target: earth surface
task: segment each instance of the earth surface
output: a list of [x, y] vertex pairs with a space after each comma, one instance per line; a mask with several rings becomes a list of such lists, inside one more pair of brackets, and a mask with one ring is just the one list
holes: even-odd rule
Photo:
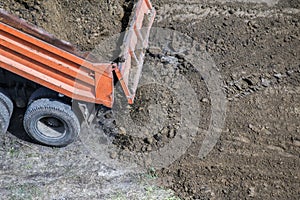
[[[114, 125], [117, 135], [107, 136], [110, 129], [100, 133], [91, 133], [91, 128], [83, 128], [81, 136], [75, 143], [60, 149], [47, 147], [36, 144], [28, 137], [22, 127], [23, 110], [15, 109], [8, 133], [0, 136], [0, 193], [4, 199], [214, 199], [299, 199], [300, 195], [300, 0], [295, 0], [152, 0], [157, 12], [154, 29], [167, 33], [167, 39], [174, 40], [170, 33], [176, 33], [182, 37], [177, 48], [181, 48], [184, 39], [199, 46], [200, 61], [210, 60], [214, 67], [211, 76], [207, 76], [196, 69], [199, 64], [188, 59], [188, 55], [176, 50], [173, 44], [151, 42], [145, 58], [145, 68], [134, 106], [123, 106], [128, 112], [118, 108], [119, 114], [112, 113], [117, 119]], [[82, 51], [93, 51], [106, 41], [111, 41], [116, 35], [126, 29], [133, 3], [127, 0], [91, 0], [87, 1], [51, 0], [0, 0], [0, 8], [21, 17], [55, 35], [59, 38], [75, 44]], [[222, 103], [218, 113], [223, 124], [218, 130], [219, 135], [211, 151], [201, 157], [199, 152], [209, 132], [215, 109], [215, 88], [210, 87], [210, 81], [217, 77]], [[155, 166], [155, 160], [148, 160], [147, 156], [171, 144], [177, 138], [182, 141], [172, 146], [172, 151], [177, 152], [177, 156], [170, 163], [168, 157], [159, 157], [163, 165]], [[140, 168], [129, 168], [114, 163], [136, 163]], [[184, 145], [187, 137], [191, 139], [183, 151], [179, 151]], [[116, 102], [123, 98], [122, 94], [116, 93]], [[179, 98], [174, 92], [181, 91]], [[190, 116], [191, 120], [185, 120], [185, 116]], [[209, 59], [202, 57], [205, 53]], [[151, 83], [145, 84], [149, 78]]]

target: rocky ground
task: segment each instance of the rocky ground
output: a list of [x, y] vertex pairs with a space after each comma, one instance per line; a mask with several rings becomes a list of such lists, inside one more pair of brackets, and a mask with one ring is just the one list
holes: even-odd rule
[[[129, 117], [140, 127], [148, 127], [148, 130], [139, 129], [144, 137], [135, 136], [127, 122], [122, 122], [119, 128], [120, 133], [113, 145], [114, 150], [107, 149], [108, 159], [124, 161], [127, 152], [137, 155], [136, 161], [145, 161], [146, 168], [139, 173], [129, 169], [111, 166], [98, 154], [102, 150], [89, 146], [91, 139], [96, 145], [95, 138], [82, 137], [76, 143], [61, 149], [54, 149], [33, 144], [26, 137], [21, 125], [22, 111], [16, 111], [8, 134], [1, 136], [0, 143], [0, 190], [4, 197], [12, 199], [79, 199], [83, 198], [100, 199], [175, 199], [169, 188], [181, 199], [298, 199], [300, 195], [300, 95], [300, 4], [299, 0], [189, 0], [183, 1], [167, 0], [153, 2], [157, 10], [156, 27], [177, 31], [187, 35], [200, 46], [201, 52], [206, 51], [214, 61], [216, 73], [221, 75], [221, 88], [227, 101], [225, 122], [220, 137], [211, 152], [203, 158], [199, 158], [198, 154], [203, 142], [203, 136], [207, 132], [212, 115], [213, 95], [206, 76], [194, 70], [197, 63], [189, 62], [181, 55], [171, 53], [162, 48], [149, 49], [145, 65], [155, 67], [154, 79], [161, 76], [164, 83], [170, 83], [167, 88], [160, 84], [143, 84], [138, 92], [136, 104], [129, 108]], [[61, 38], [76, 44], [81, 50], [91, 50], [103, 40], [123, 30], [126, 23], [130, 1], [54, 1], [20, 0], [18, 1], [0, 1], [0, 7], [15, 13]], [[184, 106], [196, 113], [198, 131], [184, 153], [169, 165], [155, 169], [150, 161], [141, 158], [163, 148], [179, 137], [184, 141], [186, 129], [182, 132], [180, 127], [184, 125]], [[174, 96], [172, 92], [181, 87], [180, 82], [172, 83], [182, 76], [189, 82], [192, 93], [186, 94], [184, 103]], [[190, 128], [196, 123], [186, 122]], [[116, 153], [119, 148], [121, 157]]]

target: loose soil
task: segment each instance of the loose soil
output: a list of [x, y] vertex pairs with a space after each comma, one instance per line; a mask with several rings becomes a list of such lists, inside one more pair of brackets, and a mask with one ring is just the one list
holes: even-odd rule
[[65, 0], [61, 1], [57, 0], [48, 0], [44, 1], [38, 0], [9, 0], [9, 1], [0, 1], [0, 8], [1, 8], [30, 22], [44, 29], [48, 32], [53, 34], [60, 39], [67, 41], [77, 46], [79, 49], [87, 51], [91, 50], [103, 39], [121, 32], [125, 27], [129, 17], [132, 4], [130, 1], [120, 0], [122, 1], [98, 1], [94, 0], [88, 1], [81, 0], [77, 1], [71, 1]]
[[[184, 76], [189, 80], [199, 102], [199, 138], [194, 139], [186, 153], [170, 165], [156, 171], [151, 169], [149, 174], [159, 186], [173, 190], [180, 199], [298, 199], [300, 195], [300, 50], [300, 0], [258, 1], [235, 1], [193, 0], [185, 1], [167, 0], [159, 1], [153, 0], [157, 13], [155, 26], [174, 30], [186, 34], [198, 43], [212, 57], [222, 78], [223, 83], [222, 88], [228, 99], [226, 121], [222, 133], [214, 149], [205, 157], [201, 159], [197, 155], [204, 139], [200, 137], [207, 130], [210, 117], [210, 101], [209, 92], [204, 80], [193, 69], [193, 63], [188, 63], [182, 58], [167, 54], [160, 48], [157, 53], [150, 49], [145, 60], [148, 65], [154, 64], [158, 74], [167, 74], [164, 79], [170, 79], [178, 73]], [[149, 193], [156, 193], [145, 183], [145, 179], [131, 172], [115, 170], [105, 166], [91, 156], [79, 141], [63, 149], [53, 149], [29, 143], [22, 128], [22, 111], [16, 110], [9, 132], [0, 138], [0, 190], [4, 197], [21, 199], [24, 194], [26, 198], [79, 199], [84, 198], [99, 199], [118, 198], [118, 194], [126, 194], [124, 198], [149, 199]], [[55, 35], [76, 45], [82, 50], [93, 50], [102, 40], [124, 30], [130, 5], [129, 1], [59, 1], [18, 0], [0, 2], [0, 7], [28, 20]], [[149, 126], [147, 120], [151, 114], [151, 105], [160, 105], [159, 110], [167, 116], [164, 124], [154, 123], [152, 131], [146, 138], [130, 137], [130, 130], [124, 130], [121, 126], [114, 145], [124, 151], [146, 154], [156, 150], [171, 142], [174, 137], [182, 133], [178, 131], [180, 124], [180, 102], [172, 96], [172, 92], [164, 87], [148, 85], [139, 89], [136, 102], [130, 109], [130, 117], [141, 126]], [[155, 198], [164, 199], [166, 194], [160, 190]], [[165, 61], [166, 56], [176, 60], [175, 65], [172, 60]], [[130, 197], [135, 191], [138, 195]], [[116, 155], [112, 155], [113, 159], [118, 159]]]

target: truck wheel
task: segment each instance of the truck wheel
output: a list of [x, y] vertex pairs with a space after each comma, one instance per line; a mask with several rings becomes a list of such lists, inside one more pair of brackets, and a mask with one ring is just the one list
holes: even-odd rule
[[0, 88], [0, 101], [7, 109], [9, 113], [9, 116], [11, 116], [13, 112], [13, 107], [14, 107], [13, 103], [6, 93]]
[[10, 114], [8, 110], [4, 104], [2, 103], [4, 102], [0, 102], [0, 134], [2, 134], [6, 133], [7, 130], [9, 125], [10, 119]]
[[6, 133], [7, 130], [9, 125], [11, 116], [13, 111], [13, 104], [11, 100], [4, 92], [5, 91], [0, 90], [0, 134]]
[[39, 99], [34, 101], [29, 105], [25, 114], [23, 124], [25, 129], [29, 136], [38, 142], [50, 146], [61, 147], [66, 146], [74, 141], [78, 137], [80, 130], [80, 124], [78, 119], [74, 112], [72, 111], [71, 106], [67, 105], [56, 100], [48, 99]]

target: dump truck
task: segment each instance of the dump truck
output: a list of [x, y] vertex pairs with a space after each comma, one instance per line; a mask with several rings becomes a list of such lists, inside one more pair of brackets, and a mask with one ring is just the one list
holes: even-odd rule
[[126, 33], [123, 37], [118, 59], [100, 63], [89, 56], [87, 52], [82, 52], [72, 45], [19, 18], [0, 9], [0, 127], [0, 133], [5, 133], [9, 126], [14, 107], [26, 109], [23, 119], [23, 126], [28, 135], [37, 142], [48, 146], [61, 147], [71, 143], [79, 136], [82, 119], [88, 122], [92, 121], [94, 114], [91, 104], [112, 108], [114, 101], [114, 89], [116, 82], [120, 83], [129, 104], [133, 104], [136, 91], [141, 74], [150, 31], [154, 20], [156, 11], [149, 0], [139, 0], [133, 8], [133, 12]]

